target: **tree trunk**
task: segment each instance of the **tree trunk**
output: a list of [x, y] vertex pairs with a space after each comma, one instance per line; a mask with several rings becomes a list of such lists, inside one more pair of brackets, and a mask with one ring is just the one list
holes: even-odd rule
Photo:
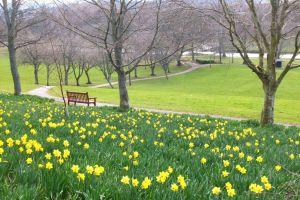
[[20, 79], [19, 75], [18, 68], [16, 60], [16, 51], [13, 43], [14, 43], [13, 41], [9, 41], [10, 44], [8, 46], [9, 53], [10, 65], [12, 75], [14, 84], [14, 94], [16, 95], [20, 95], [21, 93], [21, 86]]
[[195, 54], [194, 49], [194, 45], [192, 44], [191, 52], [192, 56], [192, 60], [194, 63], [195, 59]]
[[283, 41], [282, 39], [279, 43], [278, 48], [276, 54], [276, 59], [280, 59], [280, 57], [283, 47]]
[[35, 84], [39, 85], [37, 84], [39, 84], [38, 71], [39, 71], [38, 68], [39, 68], [38, 65], [34, 65], [34, 72]]
[[81, 79], [76, 77], [75, 79], [76, 81], [76, 86], [80, 86], [79, 79]]
[[101, 70], [106, 80], [109, 84], [112, 89], [114, 88], [111, 82], [111, 74], [106, 70], [108, 69], [105, 68], [101, 69]]
[[177, 58], [177, 66], [182, 66], [182, 64], [181, 59], [183, 54], [184, 48], [183, 46], [180, 50], [180, 52]]
[[46, 85], [49, 86], [50, 84], [49, 85], [50, 73], [50, 66], [46, 66], [46, 71], [47, 69], [46, 76]]
[[70, 61], [66, 60], [68, 61], [64, 61], [64, 83], [65, 85], [69, 85], [69, 72], [71, 68], [72, 70], [72, 67], [70, 63]]
[[150, 66], [151, 72], [151, 76], [155, 76], [155, 64], [151, 64]]
[[[243, 58], [243, 64], [246, 65], [247, 64], [245, 60]], [[245, 54], [244, 55], [245, 57]]]
[[132, 84], [131, 79], [131, 71], [128, 75], [129, 86], [133, 85]]
[[273, 124], [274, 122], [274, 105], [275, 101], [276, 87], [271, 85], [272, 84], [264, 84], [264, 95], [265, 93], [264, 99], [264, 103], [261, 115], [261, 125], [264, 126], [269, 124]]
[[135, 76], [135, 78], [138, 78], [137, 72], [137, 68], [136, 66], [134, 70]]
[[67, 85], [68, 85], [68, 80], [69, 74], [67, 70], [65, 70], [64, 73], [64, 84]]
[[177, 66], [182, 66], [182, 63], [180, 59], [178, 59], [177, 62]]
[[128, 110], [129, 108], [129, 98], [127, 89], [126, 84], [126, 75], [124, 71], [120, 71], [119, 73], [118, 71], [118, 81], [119, 89], [120, 105], [120, 109], [124, 111]]
[[167, 72], [168, 68], [167, 70], [168, 67], [166, 63], [164, 63], [163, 66], [163, 71], [164, 69], [166, 79], [168, 80], [168, 74]]
[[221, 64], [222, 62], [222, 57], [226, 57], [224, 43], [224, 34], [223, 29], [221, 29], [218, 35], [219, 35], [219, 60]]
[[92, 84], [88, 71], [85, 70], [85, 72], [87, 79], [87, 84]]
[[114, 88], [111, 82], [111, 78], [110, 77], [105, 79], [107, 80], [107, 81], [112, 89]]

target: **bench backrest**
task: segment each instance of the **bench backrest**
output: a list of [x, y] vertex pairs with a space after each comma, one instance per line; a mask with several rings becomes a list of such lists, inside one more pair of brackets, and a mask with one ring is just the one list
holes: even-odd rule
[[67, 90], [67, 98], [70, 100], [74, 101], [78, 101], [87, 102], [89, 99], [88, 92], [84, 93], [76, 92], [68, 92]]

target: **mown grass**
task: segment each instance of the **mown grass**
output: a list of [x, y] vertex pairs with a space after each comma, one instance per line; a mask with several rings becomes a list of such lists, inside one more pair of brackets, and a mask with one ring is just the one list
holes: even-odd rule
[[[161, 114], [131, 110], [127, 113], [121, 113], [115, 108], [109, 108], [69, 107], [70, 117], [65, 119], [61, 105], [46, 100], [26, 96], [16, 97], [0, 94], [0, 193], [1, 199], [100, 199], [101, 195], [108, 199], [259, 199], [282, 199], [286, 198], [295, 199], [299, 198], [299, 164], [300, 154], [299, 149], [300, 130], [296, 128], [286, 128], [279, 126], [260, 128], [257, 122], [251, 121], [240, 122], [220, 120], [184, 115]], [[87, 165], [92, 166], [98, 165], [104, 167], [104, 172], [98, 177], [93, 171], [89, 173], [86, 169]], [[248, 188], [253, 182], [263, 187], [263, 191], [256, 194]], [[225, 188], [226, 182], [230, 182], [235, 192], [234, 197], [229, 197]], [[163, 170], [168, 175], [164, 183], [159, 183], [156, 178]], [[147, 189], [142, 189], [142, 183], [146, 176], [150, 179], [151, 183]], [[265, 188], [267, 184], [260, 181], [263, 176], [268, 177], [269, 191]], [[220, 187], [222, 192], [217, 196], [211, 191], [215, 187]], [[238, 164], [246, 169], [246, 173], [242, 174], [237, 168]], [[78, 165], [80, 169], [77, 173], [71, 170], [73, 165]], [[171, 184], [175, 184], [179, 187], [177, 192], [171, 190]], [[127, 175], [130, 180], [128, 184], [120, 182]], [[135, 187], [132, 183], [132, 178], [137, 179], [139, 183]], [[226, 178], [221, 175], [225, 170], [230, 174]], [[229, 166], [224, 167], [223, 160], [230, 162]], [[78, 173], [83, 173], [84, 178], [78, 179]], [[66, 150], [70, 152], [69, 156], [63, 157]], [[46, 163], [51, 164], [53, 168], [46, 168]], [[50, 154], [51, 158], [46, 159], [46, 154]], [[32, 163], [27, 163], [28, 158], [32, 159]], [[276, 170], [275, 166], [280, 166], [281, 170]], [[206, 163], [202, 162], [205, 157]]]
[[[164, 79], [133, 82], [133, 85], [129, 87], [130, 100], [131, 106], [179, 111], [209, 114], [216, 114], [226, 116], [241, 117], [259, 119], [263, 102], [263, 95], [261, 83], [258, 79], [246, 66], [242, 65], [242, 60], [234, 57], [234, 63], [231, 63], [231, 58], [223, 58], [223, 64], [217, 65], [213, 65], [212, 68], [203, 68], [188, 74], [172, 77], [168, 80]], [[290, 71], [289, 73], [279, 88], [276, 99], [275, 106], [275, 122], [300, 123], [300, 69]], [[89, 88], [84, 77], [81, 83], [83, 83], [81, 87], [75, 86], [74, 78], [70, 75], [70, 86], [65, 87], [64, 90], [75, 91], [89, 92], [91, 96], [97, 97], [100, 102], [114, 103], [118, 105], [119, 101], [118, 90], [109, 88]], [[0, 70], [0, 91], [4, 91], [13, 92], [13, 87], [6, 54], [6, 56], [1, 57]], [[33, 84], [33, 67], [20, 65], [20, 71], [23, 90], [25, 92], [38, 86]], [[91, 72], [91, 77], [94, 84], [101, 84], [106, 82], [98, 69]], [[141, 68], [138, 73], [139, 77], [144, 77], [149, 76], [150, 70]], [[176, 72], [187, 69], [187, 67], [176, 67], [172, 64], [171, 71]], [[50, 93], [55, 96], [60, 96], [59, 87], [55, 87]], [[41, 84], [45, 84], [45, 71], [41, 70], [40, 74]], [[57, 80], [52, 76], [50, 84], [56, 84]], [[158, 67], [157, 74], [162, 75], [162, 69]], [[207, 59], [207, 56], [201, 56], [200, 59]], [[4, 56], [3, 51], [0, 55]], [[279, 74], [282, 71], [278, 70]], [[300, 62], [298, 59], [296, 63]]]
[[[40, 85], [34, 85], [34, 70], [32, 66], [27, 64], [19, 64], [19, 72], [22, 86], [22, 90], [24, 93], [43, 85], [46, 85], [46, 70], [45, 66], [41, 65], [39, 72], [39, 81]], [[9, 60], [7, 52], [4, 48], [0, 48], [0, 91], [5, 92], [13, 92], [13, 82], [10, 70]], [[93, 68], [89, 72], [92, 84], [87, 84], [87, 78], [84, 73], [80, 81], [80, 86], [83, 87], [107, 83], [101, 71], [97, 68]], [[150, 71], [149, 67], [145, 68], [146, 67], [139, 67], [137, 71], [138, 78], [146, 77], [150, 77]], [[59, 85], [58, 74], [57, 76], [57, 71], [55, 67], [50, 76], [50, 82], [49, 80], [50, 85]], [[176, 73], [188, 69], [188, 67], [186, 66], [179, 67], [175, 66], [175, 63], [172, 63], [170, 67], [171, 73]], [[71, 70], [69, 77], [69, 86], [75, 86], [76, 82], [73, 74]], [[159, 66], [157, 66], [155, 72], [156, 76], [164, 75], [163, 69]], [[114, 73], [112, 76], [112, 81], [116, 81], [118, 76]], [[134, 72], [132, 72], [131, 76], [134, 80]]]
[[[209, 114], [216, 114], [226, 116], [232, 116], [259, 119], [263, 103], [263, 92], [261, 83], [255, 75], [237, 59], [234, 64], [226, 64], [227, 60], [225, 64], [213, 65], [212, 68], [207, 67], [199, 69], [191, 73], [170, 78], [169, 80], [164, 79], [141, 81], [133, 83], [133, 85], [128, 87], [129, 89], [130, 102], [132, 106], [179, 111]], [[279, 122], [296, 123], [300, 123], [300, 69], [290, 72], [280, 86], [277, 93], [275, 104], [275, 121]], [[98, 101], [118, 104], [118, 90], [107, 88], [88, 88], [66, 87], [65, 90], [88, 92], [93, 96], [98, 97]], [[50, 93], [56, 96], [60, 94], [58, 88], [54, 88]]]

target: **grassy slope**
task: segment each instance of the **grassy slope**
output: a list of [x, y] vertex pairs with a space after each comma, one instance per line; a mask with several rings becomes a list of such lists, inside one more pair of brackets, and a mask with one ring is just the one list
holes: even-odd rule
[[[215, 66], [211, 69], [200, 69], [192, 73], [180, 76], [170, 78], [168, 81], [164, 79], [144, 81], [133, 83], [133, 86], [129, 87], [131, 105], [150, 108], [164, 109], [211, 114], [218, 114], [228, 116], [234, 116], [249, 117], [258, 119], [263, 101], [261, 85], [257, 78], [245, 67], [241, 67], [241, 63], [239, 59], [235, 59], [236, 64], [227, 64]], [[300, 86], [299, 82], [300, 78], [300, 70], [294, 70], [288, 74], [287, 78], [282, 83], [277, 94], [276, 107], [276, 121], [300, 123]], [[85, 87], [78, 87], [70, 86], [65, 89], [77, 91], [87, 91], [91, 93], [91, 96], [97, 96], [101, 102], [107, 102], [118, 103], [118, 90], [109, 88], [93, 89]], [[11, 92], [13, 88], [7, 56], [2, 49], [0, 56], [0, 91], [6, 91]], [[29, 67], [20, 66], [20, 71], [22, 83], [23, 91], [27, 91], [36, 87], [33, 83], [33, 70]], [[91, 72], [91, 77], [95, 84], [106, 83], [98, 69]], [[149, 70], [139, 69], [139, 76], [145, 76], [149, 74]], [[45, 71], [41, 70], [40, 75], [41, 83], [45, 84]], [[172, 72], [180, 71], [187, 68], [180, 68], [172, 67]], [[57, 96], [60, 94], [56, 87], [51, 93]], [[162, 74], [162, 70], [158, 67], [157, 74]], [[229, 63], [229, 59], [225, 59], [223, 63]], [[74, 80], [70, 80], [70, 84], [74, 84]], [[55, 82], [53, 76], [50, 82]], [[85, 77], [82, 82], [86, 82]]]
[[[134, 106], [192, 112], [210, 114], [217, 114], [229, 116], [249, 117], [259, 119], [261, 108], [263, 101], [263, 94], [261, 84], [254, 74], [248, 71], [250, 70], [240, 64], [224, 65], [215, 65], [212, 69], [206, 68], [200, 69], [194, 72], [180, 76], [173, 77], [168, 80], [163, 79], [157, 80], [151, 80], [133, 83], [133, 86], [129, 87], [129, 91], [131, 103]], [[295, 70], [290, 72], [278, 90], [276, 102], [276, 121], [283, 122], [287, 122], [300, 123], [300, 86], [299, 82], [300, 78], [300, 70]], [[118, 103], [118, 89], [105, 88], [97, 89], [68, 87], [69, 90], [84, 91], [90, 92], [91, 96], [97, 96], [100, 101]], [[57, 88], [50, 92], [55, 95], [59, 94]]]
[[[11, 92], [13, 91], [13, 84], [9, 65], [9, 61], [7, 53], [5, 49], [0, 49], [0, 91]], [[19, 71], [22, 84], [22, 92], [26, 92], [37, 87], [34, 83], [33, 67], [29, 65], [19, 65]], [[93, 85], [101, 84], [106, 83], [106, 81], [101, 71], [97, 69], [92, 69], [90, 72], [90, 77], [92, 81]], [[41, 86], [46, 84], [46, 69], [42, 66], [39, 72], [39, 78]], [[150, 72], [150, 68], [144, 69], [146, 68], [142, 67], [138, 69], [138, 77], [149, 77]], [[56, 73], [55, 69], [51, 76], [50, 81], [50, 85], [58, 85], [57, 73]], [[186, 69], [189, 67], [177, 67], [173, 65], [171, 67], [172, 72], [178, 72]], [[87, 80], [85, 75], [83, 75], [80, 81], [82, 87], [86, 87], [90, 85], [85, 84]], [[69, 78], [69, 85], [75, 85], [75, 80], [73, 74], [70, 74]], [[163, 71], [161, 67], [156, 67], [156, 75], [163, 75]], [[113, 74], [112, 80], [117, 80], [116, 74]], [[132, 73], [132, 77], [135, 75]]]
[[[11, 92], [13, 91], [13, 84], [12, 77], [10, 71], [8, 56], [6, 52], [2, 49], [0, 49], [0, 91]], [[33, 77], [31, 74], [31, 70], [28, 70], [23, 67], [20, 67], [19, 69], [20, 75], [22, 82], [22, 86], [24, 91], [27, 91], [35, 87], [33, 83]]]

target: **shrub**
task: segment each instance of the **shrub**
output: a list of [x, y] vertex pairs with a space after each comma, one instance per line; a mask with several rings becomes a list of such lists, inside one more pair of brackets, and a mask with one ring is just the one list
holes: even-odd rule
[[199, 64], [214, 64], [217, 63], [213, 60], [204, 60], [196, 59], [196, 62]]

